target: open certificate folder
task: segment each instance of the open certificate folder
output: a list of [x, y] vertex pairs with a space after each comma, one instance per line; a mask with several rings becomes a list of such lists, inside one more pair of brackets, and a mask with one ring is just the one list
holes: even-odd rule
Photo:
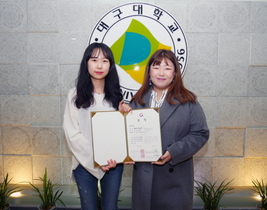
[[133, 110], [129, 113], [122, 113], [118, 111], [112, 111], [92, 112], [91, 117], [92, 135], [95, 166], [100, 166], [107, 165], [107, 160], [113, 159], [120, 163], [129, 161], [142, 162], [149, 162], [158, 161], [162, 154], [162, 148], [160, 128], [159, 112], [159, 108], [147, 108], [145, 109], [139, 109]]

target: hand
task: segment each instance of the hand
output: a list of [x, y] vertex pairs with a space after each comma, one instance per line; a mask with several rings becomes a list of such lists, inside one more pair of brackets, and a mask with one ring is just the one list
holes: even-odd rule
[[107, 171], [111, 168], [115, 168], [117, 164], [118, 163], [114, 160], [111, 159], [107, 161], [108, 165], [104, 166], [101, 166], [102, 171], [106, 172]]
[[170, 161], [172, 158], [169, 152], [170, 151], [166, 151], [164, 155], [162, 155], [160, 159], [163, 161], [152, 162], [152, 164], [160, 165], [164, 165], [165, 163]]
[[130, 112], [132, 109], [129, 105], [124, 103], [124, 101], [121, 101], [119, 104], [119, 111], [126, 113]]

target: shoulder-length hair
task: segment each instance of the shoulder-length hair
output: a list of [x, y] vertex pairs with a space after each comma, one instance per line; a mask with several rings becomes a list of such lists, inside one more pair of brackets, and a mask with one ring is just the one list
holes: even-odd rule
[[81, 62], [79, 71], [78, 76], [76, 80], [76, 86], [77, 94], [74, 99], [75, 100], [75, 104], [77, 108], [87, 108], [94, 104], [95, 100], [93, 95], [94, 87], [88, 69], [88, 60], [93, 56], [97, 56], [101, 51], [105, 57], [109, 60], [110, 66], [109, 72], [105, 78], [105, 82], [104, 89], [105, 97], [104, 99], [108, 102], [117, 110], [119, 103], [123, 98], [120, 89], [119, 79], [114, 59], [113, 54], [110, 48], [106, 44], [102, 43], [92, 43], [87, 47], [85, 51]]
[[138, 103], [142, 105], [146, 105], [145, 104], [142, 99], [144, 95], [148, 92], [151, 86], [150, 85], [150, 67], [155, 65], [159, 65], [163, 59], [168, 59], [173, 63], [174, 67], [175, 75], [172, 83], [169, 85], [168, 90], [166, 97], [167, 102], [171, 104], [176, 104], [178, 103], [173, 100], [174, 99], [178, 100], [181, 104], [185, 103], [189, 101], [193, 103], [196, 103], [196, 95], [192, 92], [185, 88], [183, 82], [179, 63], [175, 55], [172, 51], [168, 50], [160, 49], [155, 52], [150, 58], [147, 64], [145, 71], [144, 79], [143, 83], [141, 87], [133, 97], [132, 100], [134, 103]]

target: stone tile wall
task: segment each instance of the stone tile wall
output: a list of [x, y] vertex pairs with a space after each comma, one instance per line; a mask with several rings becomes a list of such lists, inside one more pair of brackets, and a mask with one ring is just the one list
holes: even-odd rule
[[[0, 0], [0, 119], [0, 173], [8, 173], [13, 177], [13, 182], [30, 181], [42, 175], [46, 166], [52, 180], [60, 184], [71, 184], [70, 175], [71, 156], [67, 148], [61, 126], [67, 91], [74, 85], [83, 52], [88, 43], [91, 30], [100, 18], [111, 9], [125, 2], [121, 0], [110, 1], [74, 0]], [[267, 148], [267, 1], [205, 1], [183, 0], [143, 0], [163, 8], [175, 17], [185, 31], [189, 48], [189, 60], [184, 79], [186, 87], [196, 93], [206, 115], [211, 134], [210, 140], [195, 156], [195, 178], [199, 180], [203, 177], [212, 181], [221, 181], [225, 179], [234, 179], [232, 186], [244, 186], [251, 185], [251, 180], [257, 178], [266, 180]], [[131, 167], [125, 167], [125, 171], [122, 186], [131, 186]]]

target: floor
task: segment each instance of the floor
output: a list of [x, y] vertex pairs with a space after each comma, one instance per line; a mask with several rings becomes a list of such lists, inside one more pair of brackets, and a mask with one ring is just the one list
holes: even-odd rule
[[[251, 190], [251, 187], [235, 187], [235, 190], [231, 193], [224, 196], [221, 201], [220, 204], [228, 208], [221, 208], [221, 210], [257, 210], [256, 205], [260, 202], [256, 197]], [[12, 210], [37, 210], [37, 207], [40, 203], [39, 197], [35, 196], [30, 188], [26, 188], [24, 184], [24, 189], [20, 197], [13, 198], [12, 197], [10, 201]], [[65, 208], [60, 205], [58, 206], [57, 210], [64, 210], [62, 209], [71, 210], [80, 210], [79, 197], [77, 191], [76, 186], [60, 186], [60, 188], [63, 192], [61, 199], [65, 204], [67, 208]], [[119, 200], [118, 204], [119, 210], [131, 210], [131, 189], [125, 188], [120, 194]], [[194, 206], [193, 210], [202, 210], [203, 203], [199, 197], [195, 196], [193, 206]]]

